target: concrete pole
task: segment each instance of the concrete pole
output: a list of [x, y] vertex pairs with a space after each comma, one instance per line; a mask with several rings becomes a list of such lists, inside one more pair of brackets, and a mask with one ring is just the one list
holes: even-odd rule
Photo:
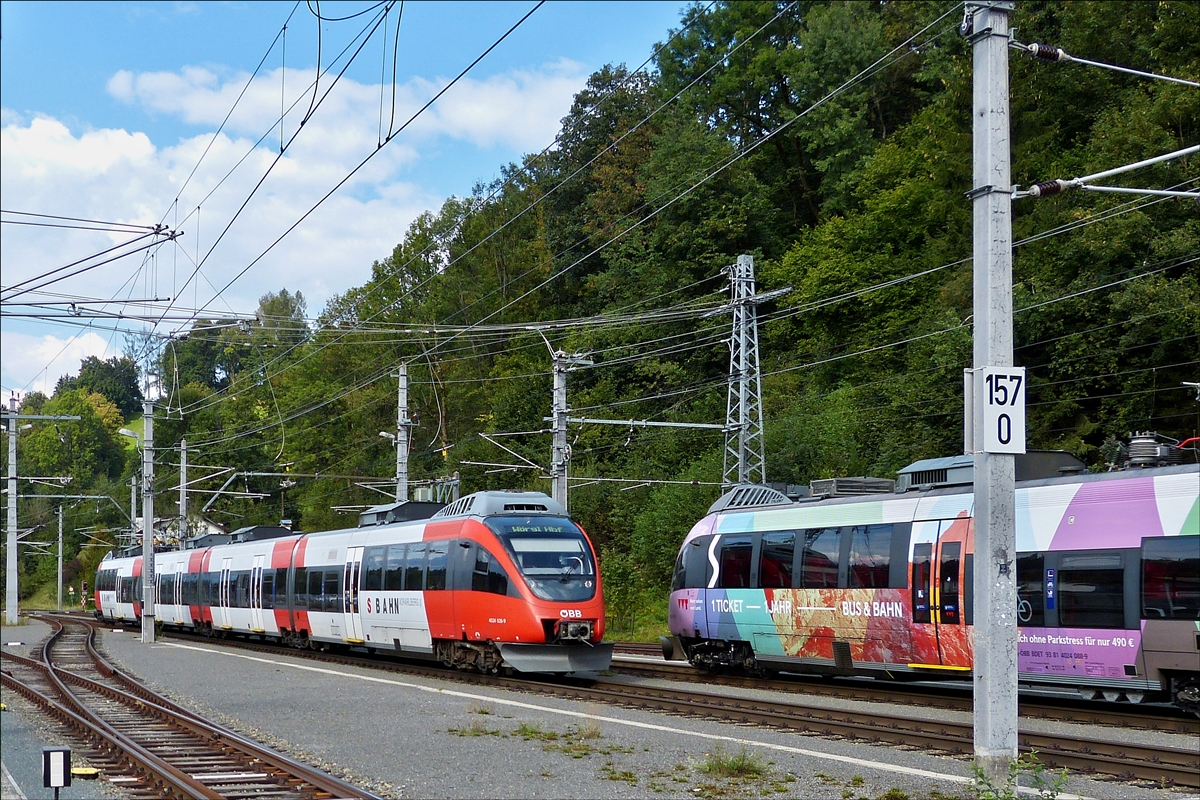
[[409, 420], [407, 415], [408, 397], [407, 364], [401, 363], [399, 367], [398, 380], [398, 405], [396, 451], [396, 502], [402, 502], [408, 499]]
[[180, 546], [182, 547], [187, 540], [187, 493], [186, 489], [187, 483], [187, 448], [186, 439], [181, 439], [180, 445], [181, 449], [179, 503], [179, 511], [180, 519], [179, 528]]
[[568, 479], [567, 470], [567, 381], [567, 363], [563, 353], [557, 353], [554, 358], [553, 371], [553, 394], [552, 405], [553, 429], [551, 473], [552, 485], [552, 497], [566, 508]]
[[153, 404], [149, 399], [143, 402], [144, 422], [143, 459], [143, 549], [142, 583], [143, 589], [141, 630], [143, 643], [153, 643], [155, 639], [155, 581], [154, 558], [154, 500], [153, 491], [154, 469]]
[[18, 615], [17, 522], [17, 443], [16, 439], [18, 430], [17, 401], [14, 395], [9, 402], [11, 412], [8, 421], [8, 489], [6, 555], [6, 623], [15, 626], [18, 622]]
[[57, 611], [63, 612], [63, 538], [64, 510], [62, 504], [58, 508], [58, 530], [57, 575]]
[[[984, 439], [981, 402], [974, 405], [975, 422], [974, 589], [974, 744], [976, 765], [996, 788], [1009, 785], [1009, 767], [1017, 756], [1017, 644], [1015, 570], [1015, 490], [1014, 455], [978, 452]], [[1008, 66], [1009, 29], [1008, 15], [1014, 4], [1009, 0], [968, 0], [966, 7], [972, 19], [973, 73], [973, 221], [974, 305], [974, 368], [1013, 366], [1010, 134]]]

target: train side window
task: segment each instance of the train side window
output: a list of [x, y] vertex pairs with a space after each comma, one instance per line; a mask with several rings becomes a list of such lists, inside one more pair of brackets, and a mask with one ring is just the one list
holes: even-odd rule
[[1124, 628], [1124, 571], [1121, 553], [1092, 552], [1093, 553], [1063, 554], [1060, 558], [1058, 574], [1058, 597], [1059, 619], [1061, 627], [1102, 628]]
[[959, 603], [960, 583], [960, 564], [961, 542], [943, 542], [940, 551], [939, 574], [940, 578], [938, 603], [941, 609], [940, 622], [948, 624], [959, 624], [961, 616]]
[[1041, 627], [1045, 626], [1045, 594], [1044, 590], [1045, 558], [1042, 553], [1018, 554], [1016, 568], [1016, 584], [1018, 603], [1017, 621], [1019, 626]]
[[386, 547], [371, 547], [366, 549], [362, 569], [363, 581], [362, 590], [367, 591], [381, 591], [383, 587], [386, 553]]
[[683, 576], [681, 588], [704, 588], [708, 585], [710, 565], [708, 559], [708, 549], [712, 542], [712, 536], [706, 535], [692, 540], [683, 550], [682, 556], [683, 562]]
[[724, 536], [721, 544], [718, 562], [720, 566], [718, 588], [750, 588], [753, 541], [750, 535]]
[[318, 611], [324, 610], [323, 589], [324, 572], [319, 569], [310, 569], [307, 574], [308, 579], [307, 584], [308, 606], [311, 610]]
[[273, 609], [275, 606], [275, 575], [273, 570], [264, 570], [262, 574], [261, 583], [261, 607], [264, 609]]
[[912, 575], [911, 600], [914, 623], [932, 623], [930, 599], [932, 568], [932, 543], [914, 543], [912, 561]]
[[763, 533], [759, 569], [759, 588], [792, 588], [792, 573], [795, 549], [795, 531]]
[[472, 576], [471, 589], [474, 591], [487, 591], [487, 578], [489, 567], [493, 557], [485, 548], [475, 545], [474, 562]]
[[503, 595], [508, 595], [519, 596], [519, 593], [514, 591], [510, 592], [510, 585], [515, 591], [515, 584], [511, 584], [508, 576], [502, 565], [497, 560], [493, 559], [489, 567], [487, 592]]
[[448, 549], [448, 542], [443, 542], [433, 542], [428, 545], [428, 552], [426, 590], [446, 590], [447, 555]]
[[804, 545], [801, 568], [802, 588], [838, 588], [838, 579], [841, 545], [841, 531], [837, 528], [810, 529], [804, 532]]
[[687, 557], [691, 548], [690, 546], [683, 546], [680, 550], [677, 556], [671, 579], [671, 592], [677, 591], [685, 587]]
[[387, 552], [386, 571], [384, 587], [387, 591], [399, 591], [403, 589], [405, 562], [407, 544], [393, 544], [388, 547]]
[[493, 555], [481, 546], [476, 546], [475, 561], [472, 577], [472, 590], [503, 595], [508, 594], [509, 579], [504, 569]]
[[249, 571], [242, 571], [238, 574], [237, 583], [237, 601], [235, 605], [240, 608], [251, 608], [251, 593], [250, 589], [251, 579], [251, 575]]
[[324, 611], [339, 612], [343, 610], [343, 606], [341, 594], [341, 584], [342, 570], [328, 570], [324, 572]]
[[1200, 537], [1183, 535], [1179, 536], [1146, 538], [1142, 542], [1142, 589], [1141, 618], [1146, 619], [1200, 619]]
[[307, 569], [304, 567], [296, 567], [293, 584], [295, 608], [300, 609], [305, 609], [309, 607], [307, 576]]
[[850, 528], [851, 536], [848, 570], [850, 588], [888, 588], [890, 581], [890, 565], [892, 525], [888, 524], [856, 526]]
[[405, 572], [405, 578], [404, 591], [420, 591], [424, 589], [425, 565], [426, 543], [419, 542], [408, 545]]

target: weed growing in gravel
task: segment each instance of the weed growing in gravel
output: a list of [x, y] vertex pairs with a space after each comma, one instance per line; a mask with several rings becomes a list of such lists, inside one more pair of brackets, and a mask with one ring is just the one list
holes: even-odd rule
[[628, 770], [617, 770], [610, 762], [602, 767], [603, 774], [606, 779], [614, 781], [623, 781], [632, 786], [638, 785], [638, 778], [636, 774]]
[[559, 733], [552, 731], [544, 731], [538, 723], [533, 723], [521, 722], [514, 731], [514, 735], [520, 736], [525, 740], [553, 741], [559, 739]]
[[863, 786], [865, 783], [865, 778], [859, 775], [855, 775], [848, 781], [849, 785], [857, 787]]
[[719, 746], [700, 767], [700, 771], [705, 774], [723, 778], [759, 778], [765, 775], [769, 770], [761, 757], [748, 751], [744, 748], [737, 754], [727, 754]]
[[905, 792], [896, 787], [892, 787], [878, 797], [877, 800], [910, 800], [910, 796]]
[[468, 707], [468, 713], [482, 715], [491, 715], [495, 712], [486, 704], [481, 703], [477, 704], [473, 704]]
[[499, 736], [502, 735], [501, 731], [488, 728], [483, 720], [473, 720], [464, 728], [449, 728], [447, 732], [462, 737], [475, 737], [489, 735]]
[[971, 787], [972, 795], [979, 800], [1015, 800], [1018, 794], [1017, 788], [1020, 777], [1026, 775], [1039, 800], [1054, 800], [1061, 792], [1068, 782], [1068, 774], [1065, 768], [1058, 772], [1047, 773], [1044, 766], [1037, 757], [1036, 751], [1032, 751], [1027, 755], [1022, 755], [1009, 763], [1009, 772], [1008, 779], [1002, 786], [995, 786], [978, 766], [973, 766], [974, 779]]

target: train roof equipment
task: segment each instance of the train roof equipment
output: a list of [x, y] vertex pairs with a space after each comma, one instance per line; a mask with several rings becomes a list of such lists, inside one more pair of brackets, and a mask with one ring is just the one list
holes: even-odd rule
[[358, 526], [363, 527], [413, 521], [431, 518], [439, 511], [445, 507], [443, 503], [423, 501], [412, 501], [407, 500], [392, 503], [373, 506], [360, 513]]
[[544, 493], [513, 490], [481, 491], [460, 498], [434, 514], [437, 519], [461, 516], [475, 516], [479, 517], [503, 514], [542, 514], [558, 516], [568, 516], [567, 508]]

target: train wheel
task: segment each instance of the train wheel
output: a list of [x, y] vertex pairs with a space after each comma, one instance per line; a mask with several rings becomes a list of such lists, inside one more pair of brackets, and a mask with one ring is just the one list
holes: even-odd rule
[[1174, 692], [1173, 703], [1185, 711], [1200, 716], [1200, 676], [1190, 676], [1174, 679]]

